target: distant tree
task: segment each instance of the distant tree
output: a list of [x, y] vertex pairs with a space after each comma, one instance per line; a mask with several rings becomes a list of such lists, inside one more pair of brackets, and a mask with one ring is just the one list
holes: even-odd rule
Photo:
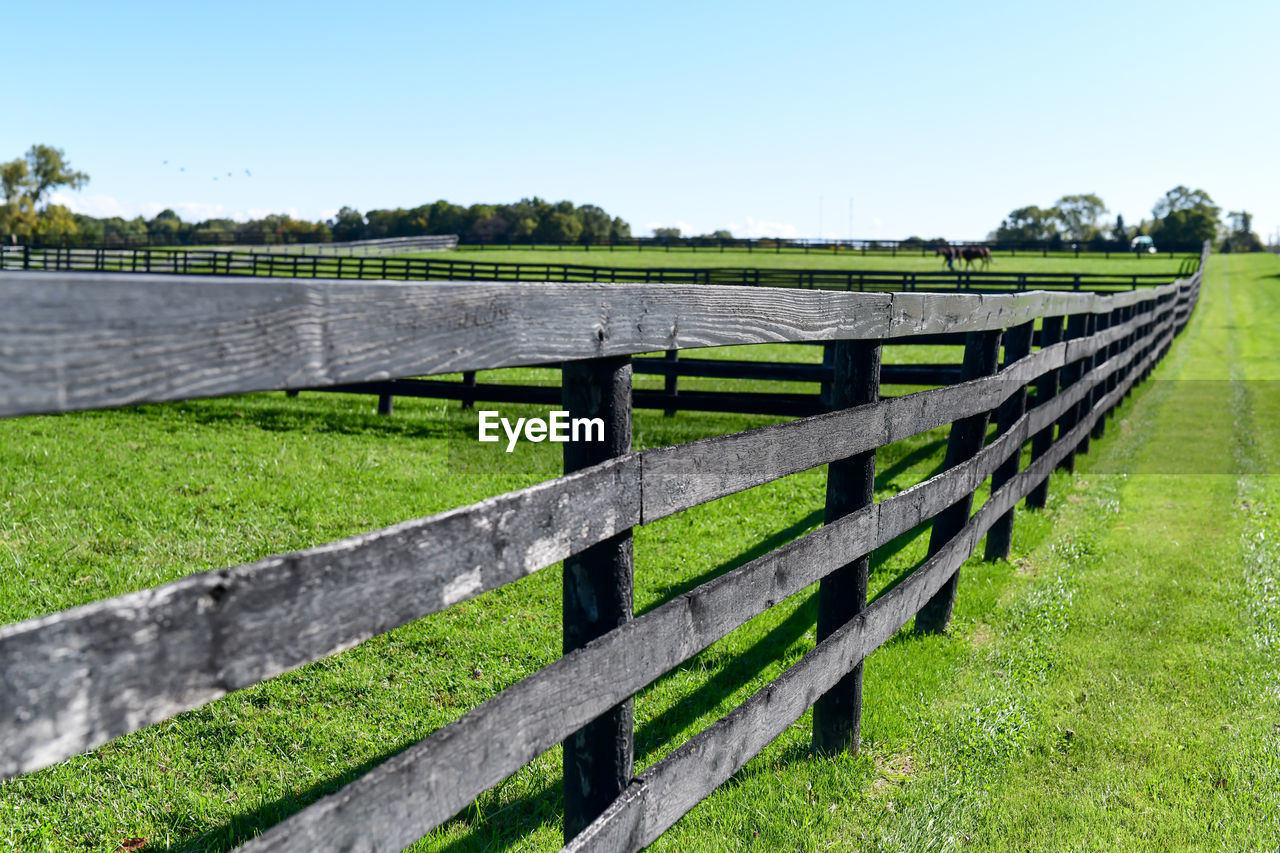
[[29, 199], [20, 195], [13, 200], [6, 200], [0, 207], [0, 235], [11, 235], [16, 239], [29, 239], [34, 236], [38, 217], [37, 213]]
[[1049, 239], [1057, 234], [1055, 213], [1052, 209], [1046, 210], [1034, 205], [1012, 210], [996, 231], [996, 240], [1000, 242], [1029, 242]]
[[1065, 239], [1077, 242], [1089, 241], [1097, 232], [1097, 221], [1104, 213], [1108, 212], [1105, 204], [1100, 197], [1092, 193], [1062, 196], [1052, 208], [1052, 216], [1061, 226], [1060, 232]]
[[1216, 239], [1220, 225], [1218, 220], [1202, 210], [1178, 210], [1170, 213], [1153, 223], [1150, 234], [1158, 244], [1189, 249], [1205, 241]]
[[35, 235], [42, 243], [57, 243], [65, 241], [77, 235], [79, 230], [74, 216], [68, 208], [62, 205], [48, 204], [38, 214], [35, 226]]
[[77, 239], [84, 244], [99, 245], [104, 243], [106, 234], [105, 221], [87, 215], [76, 213], [74, 217], [77, 229]]
[[1154, 221], [1151, 226], [1150, 233], [1157, 243], [1189, 249], [1208, 240], [1214, 240], [1219, 232], [1221, 210], [1203, 189], [1192, 190], [1180, 185], [1165, 194], [1153, 207]]
[[723, 240], [730, 240], [734, 238], [730, 230], [724, 229], [716, 229], [710, 236], [713, 238]]
[[468, 223], [466, 208], [449, 202], [445, 200], [439, 200], [431, 205], [427, 230], [416, 233], [424, 234], [443, 235], [454, 234], [459, 235], [463, 234]]
[[1158, 220], [1174, 212], [1196, 210], [1208, 214], [1212, 219], [1217, 220], [1222, 210], [1215, 205], [1208, 193], [1201, 189], [1192, 190], [1180, 184], [1166, 193], [1164, 197], [1158, 200], [1153, 207], [1153, 217]]
[[335, 240], [345, 242], [362, 239], [365, 231], [365, 218], [359, 211], [348, 206], [343, 206], [328, 223]]
[[151, 242], [163, 245], [173, 245], [179, 243], [183, 224], [179, 216], [171, 209], [165, 209], [156, 215], [148, 224], [148, 232]]
[[148, 221], [139, 217], [129, 221], [116, 216], [102, 219], [54, 211], [43, 221], [32, 197], [46, 199], [49, 186], [82, 183], [84, 176], [69, 169], [58, 150], [37, 146], [28, 158], [0, 164], [0, 187], [6, 198], [0, 205], [0, 234], [29, 238], [57, 233], [62, 241], [74, 234], [77, 240], [115, 246], [152, 242], [180, 244], [253, 243], [304, 243], [434, 234], [452, 234], [488, 242], [534, 239], [550, 242], [604, 241], [630, 238], [630, 224], [595, 205], [576, 205], [566, 199], [553, 204], [536, 196], [510, 204], [474, 204], [467, 208], [442, 199], [412, 208], [376, 209], [363, 214], [345, 205], [328, 221], [312, 222], [277, 213], [243, 223], [219, 218], [198, 223], [183, 222], [173, 210], [165, 210]]
[[1115, 225], [1113, 227], [1111, 236], [1114, 241], [1127, 244], [1130, 239], [1129, 232], [1122, 214], [1117, 214]]
[[901, 241], [901, 246], [919, 246], [925, 244], [925, 240], [917, 235], [911, 235]]
[[22, 195], [29, 199], [33, 207], [39, 207], [47, 192], [64, 185], [79, 190], [90, 180], [87, 174], [71, 169], [62, 150], [47, 145], [33, 145], [23, 157], [0, 165], [0, 182], [3, 186], [6, 201], [13, 201], [17, 195]]
[[669, 239], [677, 239], [681, 237], [681, 230], [677, 227], [659, 227], [652, 230], [654, 238]]
[[0, 188], [4, 195], [4, 203], [0, 207], [0, 234], [10, 234], [27, 239], [34, 237], [50, 240], [54, 234], [61, 240], [79, 231], [74, 216], [64, 209], [42, 217], [41, 202], [47, 202], [46, 193], [64, 185], [78, 190], [89, 181], [88, 175], [71, 169], [62, 150], [44, 145], [33, 145], [23, 157], [0, 164]]
[[596, 205], [581, 205], [576, 210], [576, 216], [582, 227], [581, 234], [581, 240], [585, 243], [596, 243], [609, 241], [612, 234], [612, 220], [608, 213]]
[[582, 235], [583, 225], [574, 213], [561, 210], [554, 210], [538, 226], [537, 238], [548, 242], [559, 243], [576, 243]]
[[525, 216], [517, 220], [513, 229], [513, 235], [518, 239], [528, 239], [533, 237], [538, 229], [538, 219], [529, 216]]
[[29, 173], [29, 167], [24, 159], [16, 159], [0, 164], [0, 183], [6, 202], [13, 203], [24, 195], [25, 183]]
[[1265, 250], [1262, 241], [1257, 234], [1252, 231], [1252, 215], [1246, 211], [1236, 211], [1228, 214], [1228, 218], [1231, 222], [1230, 231], [1223, 243], [1222, 252], [1256, 252]]

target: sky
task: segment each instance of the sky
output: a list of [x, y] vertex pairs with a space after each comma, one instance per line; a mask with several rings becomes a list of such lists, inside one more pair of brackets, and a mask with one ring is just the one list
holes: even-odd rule
[[35, 142], [57, 146], [92, 180], [81, 192], [61, 191], [54, 200], [91, 215], [151, 215], [168, 206], [187, 219], [284, 213], [308, 219], [328, 218], [343, 204], [360, 209], [411, 207], [443, 198], [459, 204], [509, 202], [526, 196], [598, 204], [642, 234], [663, 225], [698, 234], [725, 227], [738, 236], [983, 238], [1013, 208], [1093, 191], [1130, 224], [1148, 216], [1155, 201], [1176, 184], [1206, 189], [1225, 212], [1247, 208], [1265, 239], [1280, 229], [1280, 113], [1274, 102], [1280, 83], [1280, 3], [862, 3], [858, 2], [438, 3], [108, 3], [71, 1], [56, 6], [13, 2], [4, 11], [7, 80], [0, 113], [0, 161], [19, 156]]

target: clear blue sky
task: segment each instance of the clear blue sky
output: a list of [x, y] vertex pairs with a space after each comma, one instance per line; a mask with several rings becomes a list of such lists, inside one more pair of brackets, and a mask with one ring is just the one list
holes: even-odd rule
[[531, 195], [599, 204], [643, 233], [656, 224], [815, 236], [823, 235], [981, 237], [1014, 207], [1094, 191], [1132, 223], [1149, 214], [1154, 201], [1177, 183], [1206, 189], [1225, 210], [1248, 208], [1264, 237], [1280, 228], [1280, 171], [1277, 166], [1280, 3], [871, 3], [236, 3], [107, 3], [97, 2], [13, 3], [4, 12], [7, 79], [0, 122], [0, 159], [13, 158], [37, 142], [58, 146], [93, 179], [86, 189], [60, 199], [94, 215], [151, 213], [170, 205], [186, 218], [287, 212], [314, 220], [348, 204], [359, 209], [419, 205], [442, 197], [461, 204], [509, 201]]

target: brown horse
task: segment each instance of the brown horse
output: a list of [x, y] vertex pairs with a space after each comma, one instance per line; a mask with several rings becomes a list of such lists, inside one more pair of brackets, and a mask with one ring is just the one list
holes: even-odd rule
[[949, 270], [954, 271], [954, 261], [960, 258], [960, 250], [950, 246], [939, 246], [935, 248], [935, 256], [941, 255], [945, 264]]
[[991, 256], [990, 249], [984, 246], [967, 246], [959, 251], [959, 255], [965, 262], [967, 268], [971, 269], [975, 260], [981, 261], [981, 269], [987, 269], [991, 263]]

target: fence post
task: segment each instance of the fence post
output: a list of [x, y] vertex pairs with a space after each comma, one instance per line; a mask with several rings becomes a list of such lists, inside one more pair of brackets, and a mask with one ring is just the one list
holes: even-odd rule
[[[664, 380], [664, 393], [673, 398], [678, 395], [678, 374], [675, 367], [678, 361], [679, 350], [673, 349], [665, 351], [664, 360], [673, 366], [666, 374]], [[677, 413], [677, 408], [674, 401], [670, 401], [668, 407], [664, 409], [664, 416], [670, 417]]]
[[[569, 841], [601, 814], [631, 780], [633, 761], [633, 701], [629, 699], [601, 715], [564, 741], [564, 839]], [[567, 654], [632, 619], [633, 568], [631, 531], [627, 530], [565, 559], [563, 574], [563, 652]], [[604, 423], [604, 442], [568, 442], [564, 444], [564, 467], [566, 474], [631, 452], [631, 411], [632, 369], [629, 356], [565, 362], [562, 369], [562, 403], [571, 418], [601, 418]]]
[[[1084, 420], [1091, 409], [1096, 389], [1084, 395], [1077, 407], [1076, 425]], [[1082, 359], [1081, 376], [1085, 375], [1101, 363], [1100, 353], [1096, 353], [1092, 356]], [[1089, 314], [1086, 321], [1086, 336], [1092, 336], [1100, 330], [1100, 320], [1099, 315]], [[1075, 455], [1087, 454], [1090, 446], [1091, 433], [1085, 433], [1082, 439], [1074, 450]]]
[[[1067, 323], [1066, 340], [1070, 341], [1084, 337], [1089, 333], [1090, 315], [1077, 314], [1069, 317]], [[1061, 391], [1065, 390], [1080, 380], [1084, 373], [1087, 359], [1079, 359], [1073, 363], [1065, 365], [1061, 373]], [[1078, 422], [1080, 411], [1080, 404], [1075, 404], [1062, 414], [1057, 423], [1059, 437], [1066, 435]], [[1063, 470], [1070, 472], [1074, 471], [1075, 448], [1071, 448], [1064, 456], [1058, 467]]]
[[378, 395], [378, 404], [377, 411], [379, 415], [390, 416], [393, 411], [394, 399], [393, 395], [388, 393]]
[[[997, 331], [967, 332], [962, 370], [962, 382], [992, 375], [997, 371], [1001, 332]], [[944, 470], [966, 461], [980, 450], [984, 441], [990, 413], [984, 412], [955, 422], [951, 425], [944, 463]], [[953, 611], [959, 575], [958, 569], [916, 615], [916, 630], [928, 633], [945, 632]], [[968, 522], [974, 496], [970, 493], [939, 513], [932, 521], [928, 554], [933, 557]]]
[[[1091, 394], [1090, 411], [1096, 406], [1108, 392], [1112, 386], [1112, 377], [1110, 376], [1105, 380], [1096, 385]], [[1095, 356], [1094, 367], [1100, 366], [1113, 358], [1117, 344], [1113, 343], [1102, 348]], [[1117, 322], [1118, 314], [1118, 308], [1098, 317], [1098, 331], [1104, 331], [1110, 328]], [[1105, 436], [1106, 412], [1094, 422], [1090, 432], [1090, 437], [1094, 439], [1101, 439]]]
[[821, 381], [819, 395], [820, 404], [827, 410], [834, 410], [832, 391], [833, 387], [831, 376], [834, 370], [836, 343], [823, 343], [823, 351], [822, 366], [827, 377]]
[[[1122, 338], [1117, 341], [1114, 347], [1113, 357], [1117, 357], [1123, 354], [1129, 347], [1134, 338], [1134, 333], [1131, 331]], [[1111, 376], [1108, 382], [1108, 394], [1122, 383], [1130, 368], [1127, 366]], [[1117, 324], [1124, 324], [1134, 316], [1135, 306], [1125, 306], [1116, 310]], [[1110, 407], [1108, 414], [1113, 414], [1119, 406], [1119, 401]], [[1128, 389], [1122, 397], [1128, 397]]]
[[[814, 704], [812, 742], [815, 750], [827, 752], [859, 751], [863, 666], [860, 662]], [[833, 376], [830, 395], [832, 409], [840, 409], [876, 402], [879, 398], [882, 345], [877, 341], [839, 341], [832, 348]], [[866, 607], [870, 558], [868, 554], [822, 577], [817, 602], [817, 639], [820, 643]], [[874, 498], [875, 451], [871, 450], [829, 464], [824, 523], [830, 524], [842, 517], [871, 504]]]
[[[1012, 529], [1015, 509], [1011, 508], [997, 520], [987, 533], [984, 560], [991, 561], [1008, 558], [1011, 547]], [[1005, 368], [1030, 354], [1034, 332], [1034, 321], [1010, 329], [1004, 336], [1004, 362]], [[1026, 411], [1026, 385], [1022, 384], [998, 409], [997, 420], [998, 434], [1004, 434]], [[993, 493], [1015, 476], [1019, 468], [1022, 444], [1010, 450], [1010, 456], [1000, 464], [992, 476], [991, 489]]]
[[[1045, 405], [1056, 396], [1059, 390], [1061, 368], [1056, 368], [1047, 372], [1037, 380], [1035, 403], [1036, 407]], [[1041, 333], [1041, 349], [1055, 345], [1063, 340], [1065, 316], [1044, 317]], [[1053, 443], [1053, 423], [1034, 435], [1032, 442], [1032, 452], [1031, 459], [1033, 463], [1047, 453]], [[1027, 508], [1044, 508], [1047, 500], [1049, 478], [1047, 476], [1029, 492], [1025, 502]]]
[[[465, 389], [474, 389], [476, 386], [476, 371], [467, 371], [462, 373], [462, 387]], [[461, 409], [468, 409], [474, 407], [475, 397], [472, 395], [464, 395], [461, 400]]]

